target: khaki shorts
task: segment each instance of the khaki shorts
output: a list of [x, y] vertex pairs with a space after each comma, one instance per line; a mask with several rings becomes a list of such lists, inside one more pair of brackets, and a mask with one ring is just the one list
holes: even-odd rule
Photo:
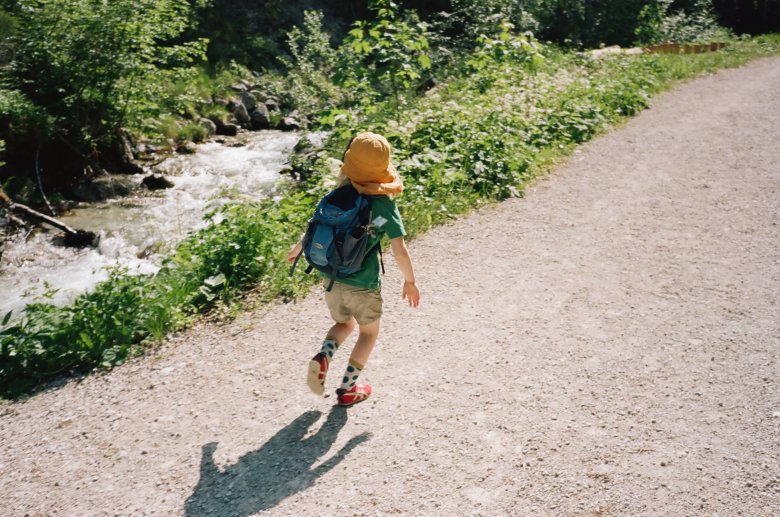
[[[360, 326], [372, 323], [381, 317], [383, 302], [379, 289], [366, 289], [335, 282], [330, 292], [325, 292], [325, 299], [333, 319], [338, 323], [347, 323], [353, 315]], [[327, 280], [324, 285], [327, 286]]]

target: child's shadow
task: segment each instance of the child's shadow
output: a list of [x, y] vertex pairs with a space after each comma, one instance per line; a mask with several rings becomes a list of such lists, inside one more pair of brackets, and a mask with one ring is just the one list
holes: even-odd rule
[[238, 517], [251, 515], [273, 507], [287, 497], [310, 487], [318, 477], [326, 473], [340, 463], [352, 449], [370, 438], [370, 433], [362, 433], [352, 438], [332, 457], [315, 468], [310, 467], [329, 450], [347, 419], [346, 409], [334, 405], [326, 421], [317, 433], [304, 439], [307, 430], [323, 414], [318, 411], [308, 411], [278, 432], [260, 448], [241, 457], [237, 463], [220, 471], [214, 463], [213, 456], [217, 446], [215, 441], [202, 446], [201, 477], [193, 493], [185, 503], [186, 516]]

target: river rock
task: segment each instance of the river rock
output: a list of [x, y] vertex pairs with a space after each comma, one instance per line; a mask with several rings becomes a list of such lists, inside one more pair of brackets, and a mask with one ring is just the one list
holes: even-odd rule
[[253, 129], [266, 129], [270, 128], [271, 123], [269, 111], [264, 104], [258, 104], [256, 108], [252, 112], [251, 116], [252, 126]]
[[277, 129], [288, 131], [294, 131], [300, 129], [301, 125], [299, 121], [291, 117], [283, 117], [277, 125]]
[[271, 112], [279, 112], [280, 110], [279, 103], [273, 98], [267, 98], [264, 103], [267, 109]]
[[246, 107], [240, 100], [234, 106], [233, 113], [238, 121], [241, 125], [248, 124], [252, 121]]
[[227, 108], [229, 106], [230, 102], [229, 100], [223, 97], [217, 95], [213, 95], [212, 98], [212, 102], [213, 104], [223, 106]]
[[160, 174], [151, 174], [142, 179], [142, 183], [147, 189], [152, 190], [159, 190], [171, 188], [174, 186], [174, 183], [169, 180], [164, 176]]
[[65, 233], [61, 241], [63, 246], [76, 248], [93, 247], [97, 247], [99, 240], [99, 236], [94, 232], [82, 230], [77, 230], [75, 234]]
[[239, 82], [232, 85], [231, 84], [231, 89], [237, 92], [243, 92], [247, 91], [247, 86], [244, 84]]
[[250, 92], [242, 92], [240, 95], [241, 101], [244, 105], [248, 113], [250, 113], [254, 110], [257, 105], [257, 100], [254, 95]]
[[188, 140], [181, 143], [177, 146], [176, 151], [181, 154], [193, 154], [197, 152], [197, 145], [191, 141]]
[[221, 126], [218, 126], [217, 134], [227, 136], [236, 136], [238, 133], [239, 126], [235, 124], [231, 123], [225, 123]]
[[103, 160], [107, 168], [113, 172], [125, 174], [136, 174], [142, 172], [142, 168], [137, 164], [134, 161], [138, 153], [132, 135], [126, 129], [120, 129], [114, 141], [113, 149], [108, 154], [103, 156]]
[[208, 137], [210, 137], [216, 134], [217, 128], [216, 124], [211, 120], [207, 118], [198, 118], [198, 124], [205, 129]]
[[95, 202], [118, 196], [127, 196], [135, 185], [130, 177], [123, 175], [113, 175], [104, 174], [88, 181], [84, 181], [74, 184], [70, 189], [70, 197], [78, 201]]

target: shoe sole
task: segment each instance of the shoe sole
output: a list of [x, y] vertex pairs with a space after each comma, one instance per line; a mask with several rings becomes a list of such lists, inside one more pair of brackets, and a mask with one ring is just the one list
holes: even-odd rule
[[338, 402], [337, 404], [342, 407], [350, 407], [360, 403], [370, 398], [371, 394], [370, 392], [367, 396], [361, 399], [347, 404], [348, 403], [344, 403]]
[[367, 400], [370, 397], [366, 397], [362, 399], [348, 404], [338, 402], [338, 406], [343, 407], [350, 407], [360, 403]]
[[309, 387], [312, 392], [318, 395], [323, 395], [324, 391], [324, 386], [319, 382], [320, 364], [318, 361], [312, 360], [309, 363], [307, 374], [307, 383]]

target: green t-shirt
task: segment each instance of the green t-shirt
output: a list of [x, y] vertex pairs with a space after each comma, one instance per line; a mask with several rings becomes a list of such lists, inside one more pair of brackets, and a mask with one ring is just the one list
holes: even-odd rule
[[[403, 223], [395, 202], [386, 196], [372, 196], [372, 202], [371, 223], [374, 229], [374, 235], [369, 238], [368, 247], [374, 249], [365, 258], [362, 269], [358, 272], [349, 276], [336, 279], [340, 283], [367, 289], [377, 289], [381, 286], [378, 250], [378, 244], [384, 234], [390, 239], [405, 236], [406, 234]], [[329, 277], [323, 273], [323, 277]]]

